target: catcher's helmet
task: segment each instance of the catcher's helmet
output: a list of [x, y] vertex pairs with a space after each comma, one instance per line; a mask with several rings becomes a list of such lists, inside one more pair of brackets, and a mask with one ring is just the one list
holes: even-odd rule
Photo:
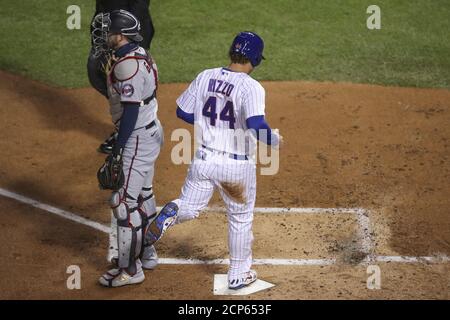
[[232, 44], [230, 48], [230, 55], [234, 53], [238, 53], [244, 56], [249, 59], [253, 67], [255, 67], [259, 65], [262, 59], [265, 59], [262, 54], [263, 53], [264, 45], [262, 38], [255, 33], [245, 31], [247, 32], [240, 32], [234, 39]]
[[98, 13], [94, 18], [91, 24], [92, 28], [91, 31], [94, 54], [97, 57], [108, 51], [107, 40], [108, 34], [112, 33], [117, 34], [122, 34], [134, 42], [139, 42], [143, 40], [143, 37], [139, 34], [140, 28], [140, 23], [134, 15], [125, 10], [116, 10], [109, 13]]
[[115, 10], [110, 13], [109, 18], [110, 18], [109, 33], [118, 34], [122, 34], [131, 40], [136, 42], [140, 42], [144, 39], [139, 33], [141, 29], [139, 20], [135, 16], [129, 12], [125, 10]]

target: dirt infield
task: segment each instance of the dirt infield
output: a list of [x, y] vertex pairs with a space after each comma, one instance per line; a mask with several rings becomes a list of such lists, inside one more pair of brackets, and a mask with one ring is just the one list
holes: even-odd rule
[[[267, 97], [267, 116], [271, 126], [280, 128], [287, 142], [281, 153], [280, 172], [275, 176], [258, 176], [257, 207], [366, 208], [370, 213], [370, 228], [376, 256], [450, 256], [450, 125], [450, 90], [392, 88], [366, 85], [298, 82], [265, 82]], [[91, 89], [56, 89], [0, 71], [2, 79], [0, 83], [0, 187], [75, 213], [86, 218], [106, 224], [109, 219], [108, 192], [98, 190], [95, 172], [105, 158], [94, 150], [111, 131], [106, 101]], [[25, 204], [0, 196], [0, 299], [68, 299], [133, 299], [215, 299], [212, 290], [213, 274], [226, 272], [226, 265], [160, 265], [155, 271], [145, 273], [147, 278], [143, 285], [112, 290], [102, 288], [95, 282], [107, 266], [105, 260], [107, 235], [83, 225], [60, 218]], [[275, 284], [274, 288], [252, 295], [250, 299], [309, 299], [450, 298], [450, 263], [414, 263], [378, 262], [382, 272], [382, 289], [368, 291], [366, 266], [347, 257], [355, 257], [358, 220], [352, 213], [330, 214], [320, 212], [311, 214], [255, 214], [254, 259], [337, 259], [332, 265], [298, 266], [255, 265], [261, 278]], [[205, 213], [198, 220], [174, 227], [157, 246], [159, 257], [208, 260], [227, 257], [225, 216], [219, 213]], [[154, 187], [159, 205], [178, 196], [188, 166], [172, 164], [170, 133], [177, 127], [189, 128], [174, 116], [175, 100], [186, 84], [161, 85], [158, 95], [160, 118], [164, 127], [166, 143], [157, 164]], [[82, 290], [66, 289], [66, 267], [78, 264], [82, 271]], [[211, 205], [221, 204], [216, 196]]]

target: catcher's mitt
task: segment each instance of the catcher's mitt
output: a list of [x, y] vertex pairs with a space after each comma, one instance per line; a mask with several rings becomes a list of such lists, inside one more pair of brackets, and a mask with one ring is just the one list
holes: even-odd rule
[[98, 182], [101, 189], [110, 189], [116, 191], [120, 189], [123, 186], [125, 178], [123, 171], [123, 165], [121, 153], [117, 154], [112, 154], [107, 157], [104, 164], [100, 167], [97, 173]]

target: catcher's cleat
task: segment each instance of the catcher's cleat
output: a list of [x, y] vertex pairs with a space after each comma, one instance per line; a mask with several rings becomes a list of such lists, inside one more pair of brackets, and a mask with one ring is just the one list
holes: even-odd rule
[[97, 150], [98, 152], [107, 154], [111, 154], [114, 146], [117, 140], [118, 134], [115, 130], [103, 143], [101, 143]]
[[164, 206], [154, 220], [149, 225], [145, 234], [145, 242], [146, 246], [151, 246], [161, 238], [168, 227], [172, 226], [175, 222], [178, 210], [179, 210], [178, 205], [174, 202], [170, 202]]
[[99, 283], [106, 287], [119, 287], [132, 284], [137, 284], [141, 283], [145, 280], [145, 276], [142, 268], [138, 268], [140, 269], [134, 275], [130, 275], [123, 269], [112, 269], [107, 272], [99, 278]]
[[142, 268], [145, 269], [150, 270], [155, 269], [158, 263], [158, 258], [157, 253], [154, 246], [152, 245], [150, 246], [146, 246], [143, 251], [140, 259], [142, 263]]
[[121, 271], [120, 268], [116, 268], [118, 267], [111, 269], [104, 274], [102, 276], [100, 279], [104, 278], [105, 280], [109, 280], [115, 278], [120, 272]]
[[229, 289], [237, 290], [247, 286], [251, 284], [257, 280], [257, 274], [255, 270], [251, 270], [242, 275], [242, 277], [230, 280], [229, 281], [228, 285]]

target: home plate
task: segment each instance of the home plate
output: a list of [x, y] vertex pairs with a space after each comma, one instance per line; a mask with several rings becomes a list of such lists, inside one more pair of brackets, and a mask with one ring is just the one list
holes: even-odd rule
[[250, 285], [238, 290], [232, 290], [228, 288], [228, 282], [226, 274], [214, 274], [214, 295], [249, 295], [275, 286], [275, 285], [265, 281], [259, 279]]

